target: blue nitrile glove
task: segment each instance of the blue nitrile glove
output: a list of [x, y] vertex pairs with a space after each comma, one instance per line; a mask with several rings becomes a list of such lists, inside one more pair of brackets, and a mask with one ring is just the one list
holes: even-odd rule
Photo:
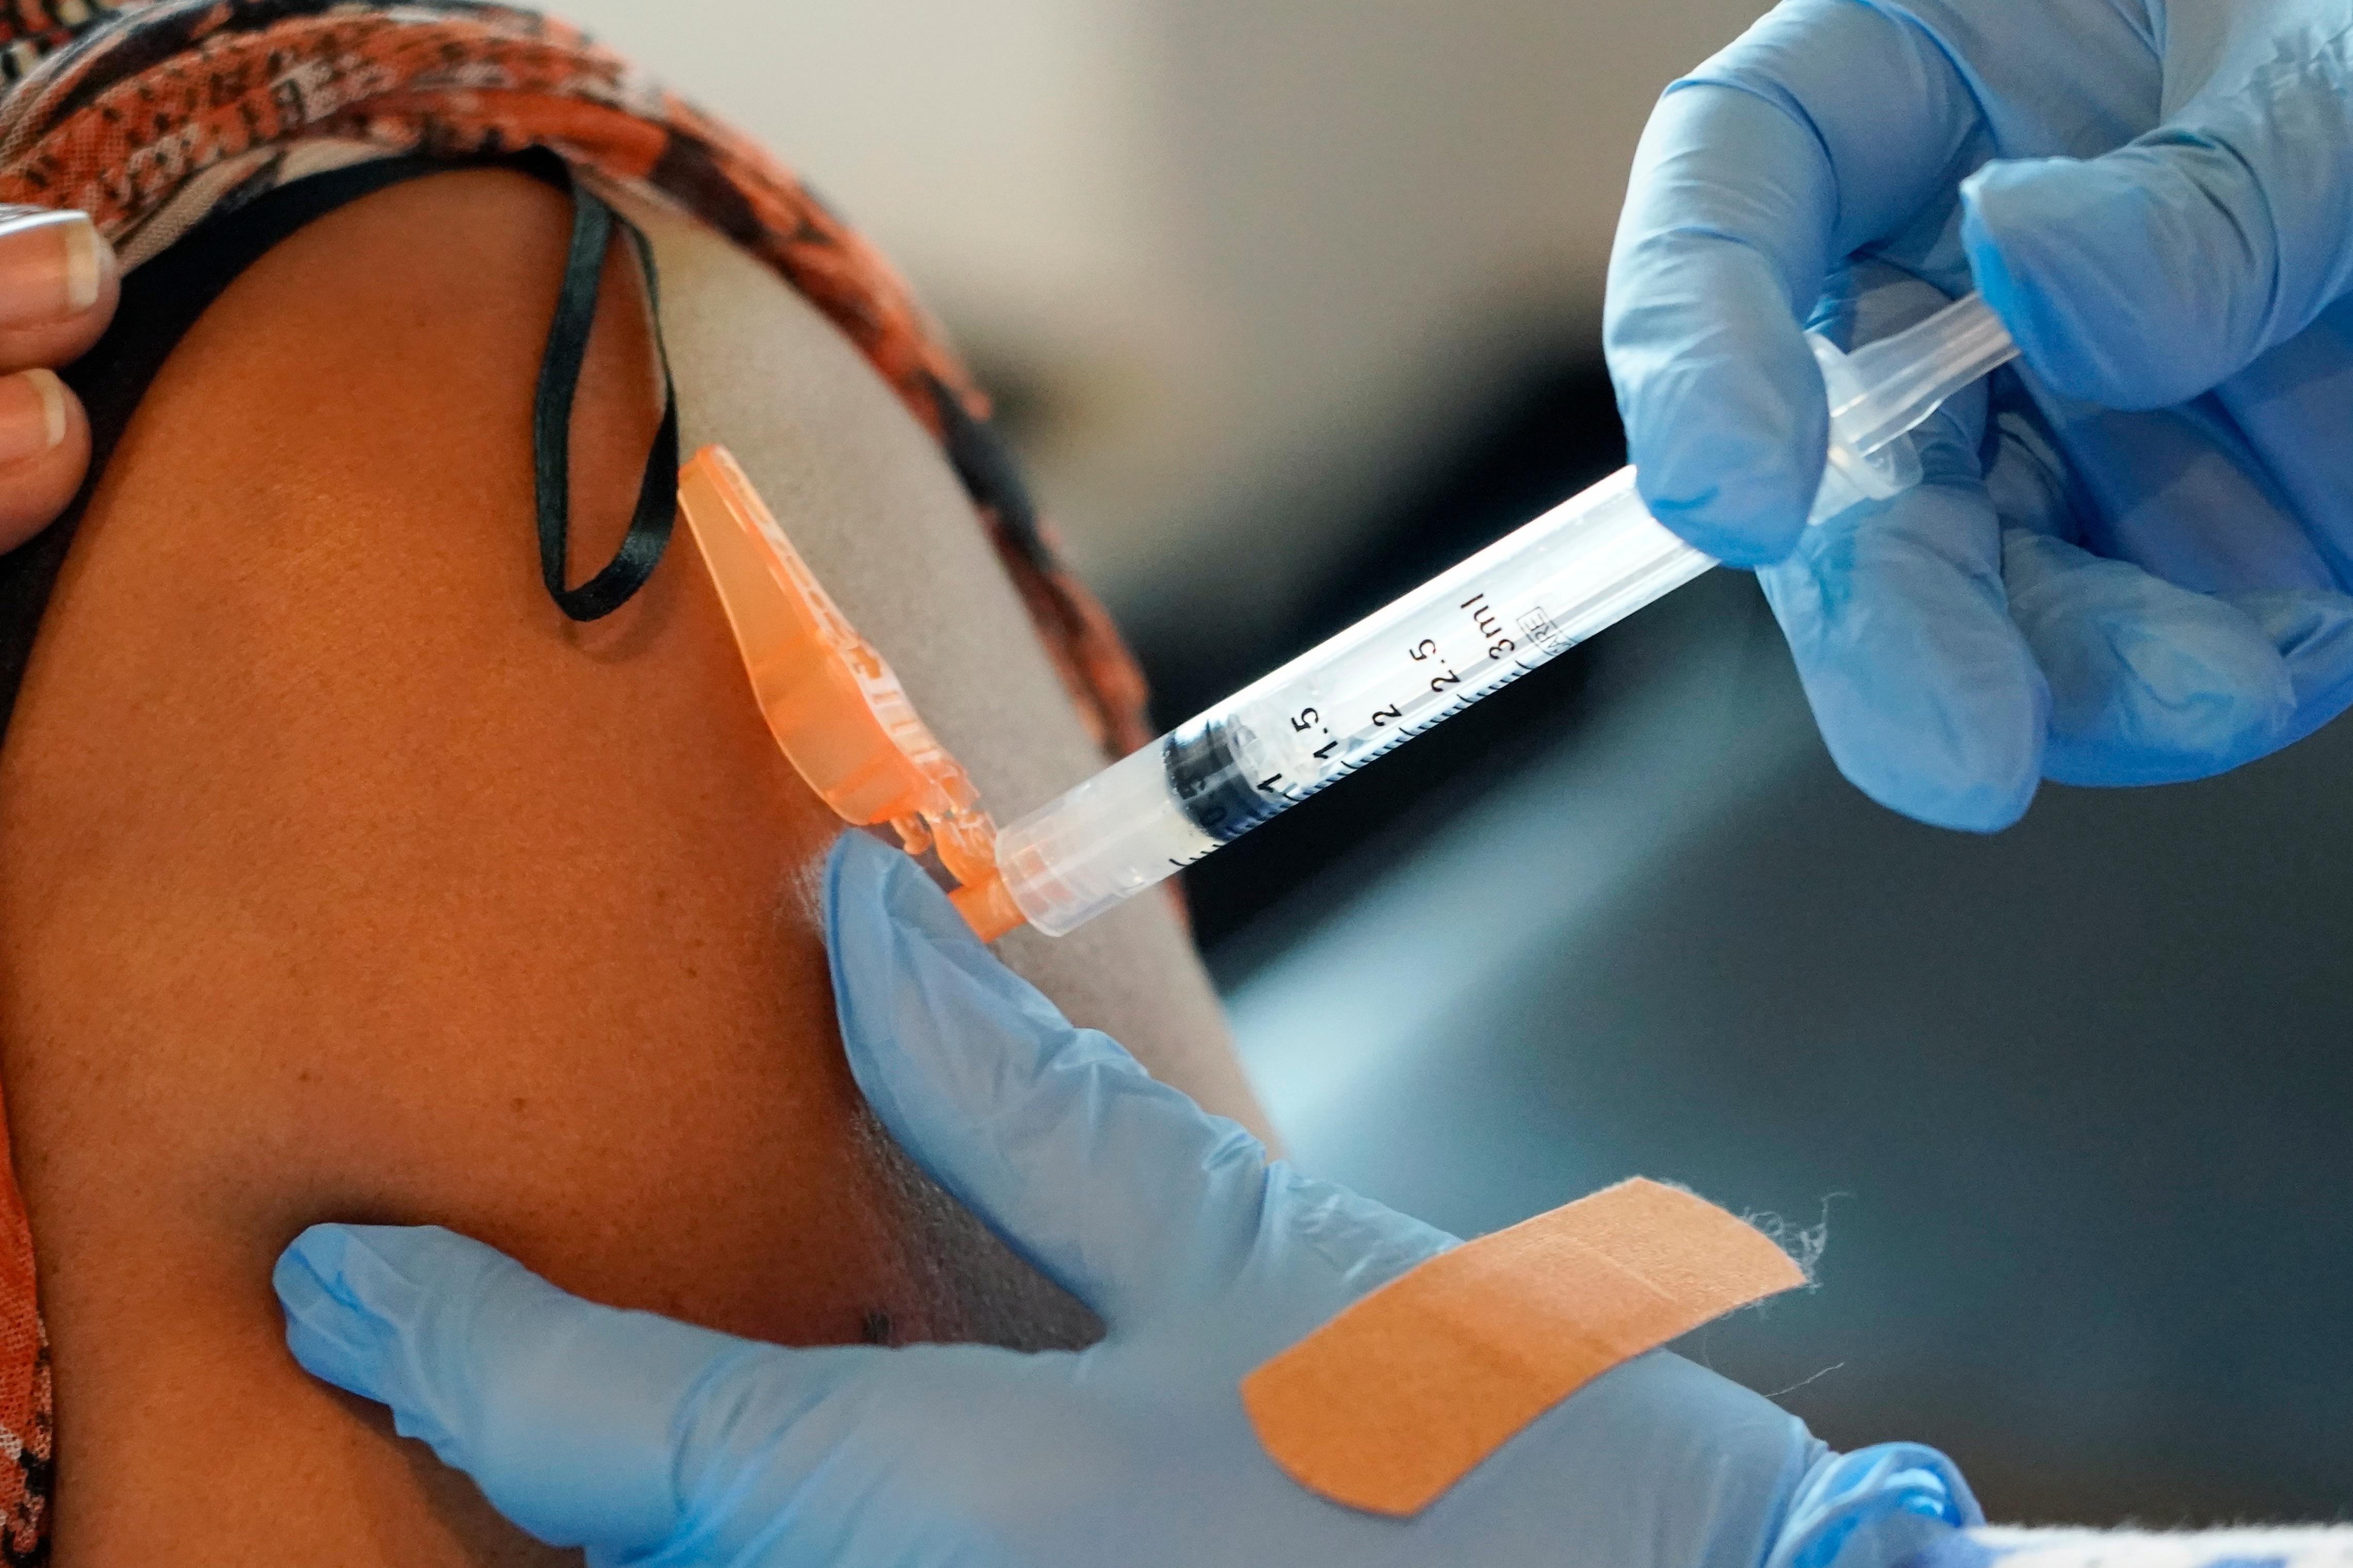
[[[2083, 784], [2148, 784], [2216, 773], [2300, 738], [2353, 702], [2353, 18], [2340, 0], [1788, 0], [1665, 96], [1643, 135], [1612, 260], [1605, 335], [1641, 492], [1658, 518], [1702, 549], [1760, 572], [1831, 752], [1850, 779], [1884, 804], [1932, 822], [1990, 831], [2017, 818], [2042, 776]], [[1810, 531], [1802, 526], [1824, 458], [1823, 392], [1799, 318], [1848, 342], [1877, 337], [1975, 286], [2009, 323], [2024, 360], [1930, 421], [1920, 489]]]
[[493, 1505], [545, 1542], [586, 1546], [591, 1564], [873, 1568], [953, 1563], [1035, 1568], [1443, 1563], [1451, 1568], [1585, 1563], [1641, 1568], [1884, 1568], [1978, 1517], [1960, 1476], [1934, 1450], [1897, 1444], [1838, 1458], [1769, 1402], [1669, 1352], [1651, 1352], [1603, 1375], [1535, 1422], [1415, 1520], [1380, 1519], [1324, 1501], [1285, 1479], [1259, 1447], [1236, 1391], [1240, 1377], [1357, 1298], [1452, 1243], [1443, 1233], [1275, 1162], [1249, 1133], [1154, 1080], [1104, 1035], [1078, 1029], [989, 954], [908, 857], [851, 834], [828, 868], [826, 915], [843, 1038], [861, 1089], [895, 1135], [952, 1192], [1103, 1317], [1109, 1337], [1086, 1352], [1029, 1354], [976, 1345], [789, 1350], [576, 1300], [484, 1247], [441, 1229], [315, 1226], [283, 1254], [276, 1276], [295, 1356], [315, 1374], [393, 1407], [397, 1426], [475, 1478]]

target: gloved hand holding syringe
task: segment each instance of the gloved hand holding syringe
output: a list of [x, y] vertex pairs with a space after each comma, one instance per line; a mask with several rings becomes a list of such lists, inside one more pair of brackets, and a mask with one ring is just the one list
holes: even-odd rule
[[[1627, 468], [1605, 479], [1001, 831], [995, 858], [1014, 901], [1032, 926], [1060, 935], [1168, 876], [1717, 564], [1650, 517]], [[1947, 398], [2017, 353], [2000, 320], [1973, 294], [1905, 331], [1846, 354], [1818, 334], [1810, 336], [1830, 403], [1829, 454], [1810, 521], [1899, 493], [1920, 481], [1920, 468], [1907, 435]]]

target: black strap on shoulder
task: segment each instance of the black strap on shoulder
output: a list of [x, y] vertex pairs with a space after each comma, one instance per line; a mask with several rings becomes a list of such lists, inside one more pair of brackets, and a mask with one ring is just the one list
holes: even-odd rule
[[[543, 583], [558, 607], [575, 622], [599, 619], [626, 603], [645, 584], [663, 552], [675, 524], [680, 446], [676, 398], [659, 325], [658, 273], [650, 245], [644, 235], [566, 168], [575, 212], [568, 259], [537, 384], [533, 412], [537, 532]], [[598, 300], [605, 260], [617, 226], [628, 237], [641, 266], [663, 383], [663, 406], [628, 531], [612, 559], [584, 584], [566, 585], [570, 499], [569, 448], [571, 416]]]
[[[202, 313], [248, 267], [278, 243], [327, 213], [395, 184], [467, 165], [463, 161], [407, 154], [303, 177], [231, 210], [225, 207], [124, 279], [117, 315], [98, 345], [61, 373], [87, 409], [93, 444], [89, 477], [62, 518], [20, 548], [0, 555], [0, 731], [5, 731], [44, 611], [81, 516], [123, 433], [162, 365]], [[535, 150], [476, 163], [512, 168], [573, 194], [575, 218], [570, 257], [534, 404], [537, 528], [549, 592], [566, 613], [583, 620], [611, 612], [643, 584], [659, 560], [673, 525], [678, 446], [675, 400], [664, 353], [664, 416], [649, 458], [633, 523], [613, 562], [576, 590], [563, 583], [568, 530], [568, 423], [612, 227], [617, 222], [628, 233], [644, 270], [649, 302], [658, 297], [654, 262], [645, 237], [576, 181], [560, 157]]]

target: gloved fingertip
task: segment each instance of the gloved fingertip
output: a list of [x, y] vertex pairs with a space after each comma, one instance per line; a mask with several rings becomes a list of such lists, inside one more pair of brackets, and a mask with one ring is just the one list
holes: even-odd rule
[[296, 1293], [303, 1302], [318, 1310], [384, 1318], [385, 1277], [380, 1260], [360, 1243], [352, 1226], [322, 1223], [309, 1227], [285, 1249], [273, 1274], [273, 1282]]
[[872, 1026], [894, 1017], [910, 995], [934, 995], [951, 975], [965, 1005], [996, 1005], [1060, 1021], [1060, 1015], [984, 944], [920, 866], [905, 854], [856, 831], [842, 834], [829, 858], [825, 883], [823, 921], [842, 1023], [862, 1041], [876, 1037]]
[[935, 945], [978, 945], [976, 937], [945, 897], [912, 857], [860, 830], [841, 833], [828, 857], [825, 883], [825, 922], [828, 932], [860, 940], [880, 935], [887, 929], [918, 933]]
[[1629, 454], [1645, 505], [1656, 520], [1695, 548], [1734, 567], [1752, 568], [1781, 562], [1800, 541], [1820, 481], [1826, 427], [1819, 380], [1809, 359], [1802, 377], [1793, 368], [1704, 363], [1688, 365], [1645, 386], [1630, 420]]
[[2023, 816], [2039, 788], [2050, 699], [2046, 681], [2003, 603], [1995, 522], [1981, 489], [1923, 485], [1878, 511], [1824, 522], [1788, 562], [1758, 575], [1783, 630], [1823, 740], [1841, 774], [1873, 801], [1931, 826], [1981, 834], [2000, 831]]
[[1984, 176], [1991, 172], [1991, 165], [1963, 184], [1960, 237], [1976, 292], [1995, 312], [2031, 363], [2039, 366], [2051, 356], [2048, 324], [2040, 314], [2041, 299], [2028, 289], [2012, 268], [2000, 227], [2001, 205], [1998, 190], [1989, 192]]
[[[2047, 684], [2026, 648], [1999, 650], [2017, 657], [1987, 659], [1978, 670], [1983, 685], [1947, 700], [1932, 699], [1912, 732], [1920, 743], [1901, 755], [1901, 768], [1866, 780], [1847, 773], [1873, 798], [1924, 824], [1953, 831], [1992, 836], [2019, 823], [2031, 808], [2042, 781], [2051, 700]], [[1879, 763], [1888, 759], [1884, 749], [1874, 746], [1870, 754]]]
[[984, 1115], [1012, 1101], [1081, 1037], [1050, 1001], [997, 960], [912, 858], [860, 833], [846, 834], [832, 853], [826, 882], [825, 919], [841, 1037], [853, 1075], [868, 1100], [895, 1133], [918, 1144], [937, 1142], [923, 1130], [937, 1126], [943, 1105], [963, 1119]]
[[2130, 148], [2093, 160], [2058, 157], [1998, 161], [1980, 167], [1961, 184], [1961, 243], [1978, 290], [2008, 327], [2028, 367], [2062, 396], [2127, 410], [2168, 406], [2199, 395], [2242, 363], [2243, 259], [2199, 254], [2203, 226], [2184, 223], [2176, 209], [2197, 201], [2197, 190], [2156, 153]]
[[1615, 384], [1639, 489], [1654, 518], [1695, 547], [1736, 566], [1755, 566], [1783, 559], [1801, 535], [1820, 482], [1828, 425], [1823, 384], [1778, 272], [1749, 247], [1679, 230], [1616, 258], [1604, 324], [1605, 351]]
[[2282, 742], [2303, 738], [2340, 713], [2353, 701], [2353, 597], [2331, 591], [2306, 588], [2232, 594], [2225, 597], [2255, 623], [2280, 654], [2289, 679], [2296, 710]]
[[283, 1300], [290, 1289], [307, 1300], [325, 1295], [325, 1281], [339, 1273], [342, 1250], [348, 1245], [347, 1227], [334, 1224], [317, 1224], [305, 1228], [281, 1253], [273, 1269], [273, 1282]]
[[1753, 570], [1777, 563], [1786, 558], [1800, 539], [1805, 520], [1781, 508], [1741, 509], [1743, 514], [1726, 518], [1722, 508], [1704, 501], [1695, 503], [1673, 500], [1654, 500], [1644, 498], [1655, 520], [1694, 548], [1731, 568]]
[[2225, 772], [2286, 742], [2298, 706], [2286, 659], [2256, 620], [2223, 598], [2185, 590], [2123, 562], [2094, 556], [2062, 541], [2014, 531], [2005, 541], [2012, 613], [2049, 678], [2053, 701], [2044, 773], [2052, 781], [2094, 787], [2183, 782]]
[[2006, 830], [2023, 818], [2039, 791], [2040, 778], [2019, 781], [1976, 782], [1957, 787], [1923, 787], [1919, 781], [1906, 781], [1905, 787], [1873, 795], [1881, 803], [1926, 825], [1949, 830], [1989, 836]]
[[979, 944], [946, 900], [911, 858], [857, 830], [841, 834], [829, 856], [825, 880], [824, 927], [844, 1042], [854, 1066], [862, 1071], [880, 1046], [920, 1044], [926, 1032], [902, 1028], [907, 1002], [930, 993], [918, 972], [939, 967], [964, 968]]
[[1885, 721], [1873, 711], [1849, 716], [1817, 704], [1817, 721], [1840, 773], [1870, 798], [1916, 822], [1955, 832], [2001, 832], [2022, 819], [2042, 781], [2040, 709], [2028, 705], [2034, 717], [2000, 727], [2002, 733], [1983, 733], [1980, 712], [1938, 715], [1940, 723], [1924, 727], [1942, 735], [1947, 745], [1889, 747]]
[[387, 1338], [387, 1327], [347, 1285], [343, 1260], [351, 1240], [347, 1227], [334, 1224], [311, 1226], [282, 1252], [272, 1270], [272, 1283], [286, 1317], [288, 1348], [305, 1371], [344, 1390], [371, 1398], [382, 1399], [381, 1351]]

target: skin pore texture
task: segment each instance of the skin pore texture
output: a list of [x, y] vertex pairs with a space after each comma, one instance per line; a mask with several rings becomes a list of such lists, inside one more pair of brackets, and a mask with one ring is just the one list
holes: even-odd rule
[[[602, 623], [566, 623], [537, 581], [529, 410], [571, 221], [566, 197], [517, 174], [479, 169], [396, 185], [311, 224], [240, 277], [168, 361], [104, 476], [60, 580], [0, 758], [0, 1072], [52, 1338], [59, 1426], [58, 1567], [576, 1563], [522, 1538], [375, 1410], [308, 1380], [288, 1357], [268, 1275], [278, 1250], [314, 1220], [447, 1224], [589, 1297], [784, 1342], [979, 1337], [1035, 1345], [1085, 1336], [1087, 1320], [929, 1184], [872, 1126], [839, 1059], [812, 880], [839, 825], [786, 766], [762, 726], [713, 594], [682, 526], [646, 590]], [[940, 450], [837, 331], [767, 269], [686, 218], [623, 200], [655, 243], [686, 446], [727, 443], [802, 551], [1004, 818], [1101, 765]], [[1206, 979], [1171, 910], [1146, 898], [1058, 942], [1018, 932], [999, 950], [1082, 1023], [1105, 1028], [1209, 1108], [1260, 1126]], [[574, 423], [574, 582], [602, 563], [623, 531], [659, 404], [641, 290], [616, 246]]]

